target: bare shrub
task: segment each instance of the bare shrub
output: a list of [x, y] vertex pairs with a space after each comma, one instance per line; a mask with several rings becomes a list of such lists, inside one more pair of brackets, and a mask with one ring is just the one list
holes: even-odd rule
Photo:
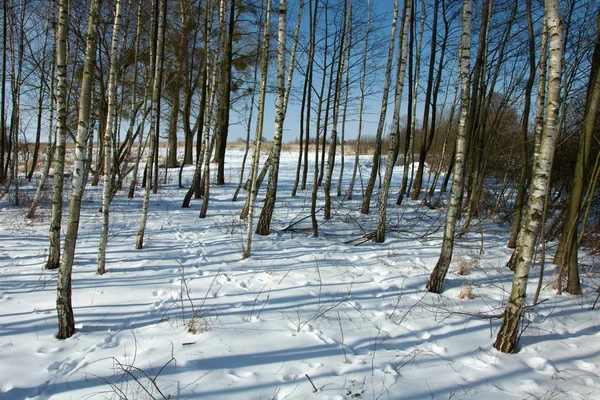
[[474, 254], [470, 256], [466, 256], [459, 259], [457, 263], [458, 267], [457, 274], [465, 276], [470, 274], [471, 270], [474, 268], [478, 268], [480, 264], [480, 258]]

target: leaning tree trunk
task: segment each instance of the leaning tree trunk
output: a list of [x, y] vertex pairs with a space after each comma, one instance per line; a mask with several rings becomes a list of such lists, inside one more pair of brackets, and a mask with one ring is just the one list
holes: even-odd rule
[[[434, 74], [437, 40], [437, 27], [439, 0], [435, 0], [433, 6], [433, 19], [432, 26], [430, 55], [425, 104], [423, 116], [423, 123], [419, 155], [419, 161], [415, 178], [413, 184], [412, 200], [418, 200], [420, 196], [423, 180], [424, 169], [426, 157], [430, 146], [429, 140], [430, 136], [428, 132], [429, 128], [429, 117], [430, 109], [434, 109], [435, 105], [431, 102], [433, 86], [433, 74]], [[433, 116], [432, 121], [432, 127], [434, 124], [435, 112], [432, 112]]]
[[156, 140], [159, 108], [160, 90], [162, 86], [162, 70], [163, 64], [162, 59], [164, 55], [164, 35], [162, 35], [164, 28], [164, 20], [163, 16], [166, 11], [166, 0], [162, 0], [163, 2], [162, 7], [159, 7], [157, 0], [157, 6], [160, 10], [160, 16], [156, 19], [159, 21], [157, 31], [157, 41], [155, 55], [153, 78], [152, 101], [152, 106], [149, 136], [150, 149], [148, 151], [146, 166], [147, 176], [139, 228], [137, 235], [135, 249], [143, 249], [143, 244], [148, 212], [150, 194], [150, 190], [154, 158], [154, 153], [159, 151], [156, 145]]
[[535, 79], [535, 70], [536, 66], [535, 53], [535, 43], [531, 7], [531, 2], [526, 2], [527, 25], [528, 31], [529, 55], [529, 74], [524, 93], [525, 98], [521, 128], [521, 167], [518, 190], [515, 202], [515, 215], [513, 223], [513, 228], [508, 242], [507, 247], [514, 249], [516, 246], [517, 237], [520, 227], [522, 216], [522, 212], [525, 201], [527, 179], [528, 173], [528, 144], [529, 116], [531, 105], [531, 96]]
[[[27, 178], [30, 183], [32, 179], [37, 165], [39, 155], [42, 125], [44, 95], [46, 84], [46, 70], [47, 48], [48, 40], [51, 36], [49, 33], [52, 28], [54, 15], [51, 11], [46, 18], [45, 37], [42, 52], [42, 59], [40, 69], [40, 83], [37, 102], [37, 110], [36, 133], [34, 149], [32, 157], [31, 166], [30, 170], [27, 173]], [[27, 166], [24, 167], [27, 171]]]
[[121, 27], [121, 12], [122, 4], [121, 0], [117, 0], [115, 7], [115, 15], [112, 36], [111, 52], [108, 93], [108, 105], [106, 129], [104, 134], [105, 158], [105, 165], [103, 185], [102, 208], [101, 207], [102, 220], [102, 224], [97, 261], [97, 274], [102, 276], [105, 272], [105, 260], [109, 226], [109, 213], [111, 197], [111, 182], [113, 158], [113, 145], [114, 125], [118, 112], [116, 101], [117, 101], [117, 63], [119, 38]]
[[[196, 150], [196, 160], [195, 169], [191, 185], [183, 200], [182, 208], [188, 208], [193, 194], [196, 198], [200, 198], [201, 173], [203, 162], [203, 149], [202, 145], [205, 121], [206, 109], [208, 90], [208, 76], [209, 52], [204, 52], [204, 58], [202, 74], [202, 84], [199, 115], [198, 118], [198, 128]], [[209, 45], [209, 37], [208, 33], [211, 25], [209, 17], [209, 7], [205, 7], [204, 13], [203, 46], [206, 50]]]
[[270, 16], [271, 0], [266, 0], [266, 5], [264, 29], [261, 53], [261, 73], [259, 95], [259, 99], [256, 132], [250, 177], [251, 187], [249, 195], [250, 200], [248, 209], [247, 222], [247, 238], [243, 249], [242, 256], [245, 259], [250, 257], [252, 241], [254, 210], [258, 188], [257, 186], [256, 177], [258, 170], [260, 158], [260, 150], [262, 139], [262, 135], [264, 116], [264, 112], [268, 66], [268, 61]]
[[387, 202], [393, 170], [398, 156], [399, 144], [400, 120], [400, 109], [406, 69], [406, 59], [408, 44], [408, 30], [413, 10], [413, 0], [405, 0], [402, 14], [403, 28], [400, 35], [400, 48], [398, 52], [398, 58], [396, 79], [395, 100], [394, 110], [389, 145], [388, 158], [381, 193], [379, 207], [378, 224], [374, 236], [374, 241], [380, 243], [385, 242], [386, 218]]
[[[291, 55], [284, 100], [284, 113], [287, 113], [287, 106], [291, 89], [293, 73], [296, 62], [295, 58], [304, 7], [304, 0], [300, 0], [297, 21], [294, 33], [294, 37], [292, 45]], [[300, 119], [300, 132], [299, 136], [300, 140], [299, 147], [299, 154], [296, 172], [296, 177], [293, 185], [292, 196], [295, 196], [300, 177], [300, 172], [303, 153], [303, 118], [305, 103], [307, 86], [305, 81], [304, 86]]]
[[[57, 42], [57, 59], [56, 63], [57, 73], [57, 93], [56, 97], [57, 105], [57, 116], [56, 127], [57, 125], [56, 153], [54, 159], [54, 175], [51, 216], [50, 218], [49, 241], [48, 257], [46, 263], [46, 269], [58, 269], [60, 262], [60, 236], [62, 213], [63, 195], [65, 151], [67, 128], [66, 120], [67, 114], [67, 52], [69, 9], [69, 0], [60, 0], [59, 5]], [[65, 326], [70, 322], [68, 321], [63, 321]], [[62, 283], [67, 284], [66, 280]]]
[[278, 20], [278, 47], [277, 80], [274, 130], [273, 147], [271, 153], [271, 162], [268, 183], [264, 205], [257, 224], [256, 233], [260, 235], [268, 235], [270, 232], [270, 224], [275, 206], [279, 169], [285, 111], [284, 103], [286, 90], [285, 85], [286, 36], [287, 14], [287, 0], [280, 0]]
[[[543, 132], [545, 120], [546, 98], [547, 66], [548, 61], [547, 57], [548, 49], [548, 34], [547, 19], [542, 17], [542, 29], [540, 43], [540, 53], [538, 67], [539, 73], [537, 91], [535, 124], [534, 145], [533, 159], [536, 159], [540, 152], [541, 139]], [[510, 270], [515, 271], [516, 265], [516, 261], [519, 257], [519, 248], [517, 246], [506, 265]], [[560, 242], [555, 255], [554, 263], [558, 264], [558, 260], [555, 256], [561, 252]]]
[[[333, 107], [333, 115], [331, 136], [327, 160], [327, 168], [325, 176], [324, 193], [324, 219], [328, 221], [331, 217], [331, 188], [336, 155], [338, 122], [342, 79], [344, 68], [347, 40], [347, 30], [349, 14], [346, 12], [347, 6], [347, 0], [344, 0], [344, 20], [342, 29], [340, 49], [340, 54], [336, 76], [336, 80], [334, 92]], [[343, 165], [340, 167], [343, 169]]]
[[578, 228], [582, 209], [581, 204], [585, 183], [585, 177], [589, 175], [589, 164], [592, 141], [600, 103], [600, 68], [598, 64], [600, 60], [600, 14], [599, 12], [594, 58], [595, 58], [588, 85], [588, 93], [581, 135], [579, 141], [579, 146], [571, 190], [567, 202], [568, 206], [563, 229], [560, 240], [564, 245], [565, 250], [559, 264], [568, 276], [566, 292], [575, 295], [581, 294], [578, 264]]
[[69, 206], [69, 215], [66, 229], [64, 250], [60, 264], [57, 295], [58, 337], [64, 339], [71, 337], [75, 331], [73, 310], [71, 300], [71, 277], [79, 226], [82, 199], [85, 187], [85, 181], [86, 171], [85, 164], [92, 160], [87, 159], [88, 137], [90, 130], [91, 101], [94, 84], [94, 71], [96, 63], [97, 34], [99, 9], [99, 0], [92, 0], [90, 6], [87, 35], [86, 52], [80, 97], [79, 107], [75, 157], [73, 173], [72, 190]]
[[[320, 91], [318, 95], [319, 100], [316, 119], [315, 130], [315, 153], [313, 180], [313, 186], [311, 194], [311, 221], [313, 236], [318, 238], [318, 224], [316, 216], [316, 206], [318, 194], [319, 164], [319, 137], [321, 120], [322, 102], [325, 85], [327, 52], [328, 48], [327, 43], [327, 30], [326, 28], [323, 62], [323, 73]], [[313, 31], [311, 32], [312, 40], [312, 46], [316, 45], [315, 44], [317, 17], [318, 1], [316, 1], [315, 6], [313, 22]], [[312, 87], [313, 70], [311, 67], [309, 78], [309, 87]], [[307, 124], [311, 122], [309, 118], [310, 113], [307, 113]], [[313, 49], [313, 54], [311, 62], [314, 62], [314, 46]], [[327, 17], [327, 8], [325, 8], [325, 17]], [[310, 109], [310, 105], [311, 101], [309, 101], [309, 111]]]
[[545, 0], [545, 17], [550, 40], [548, 64], [548, 92], [546, 104], [546, 116], [538, 155], [534, 161], [534, 165], [530, 195], [526, 207], [516, 249], [518, 256], [515, 262], [515, 270], [510, 297], [504, 313], [503, 321], [494, 344], [495, 348], [504, 353], [513, 353], [518, 351], [518, 344], [521, 315], [525, 300], [528, 275], [543, 214], [544, 200], [549, 181], [558, 129], [558, 115], [559, 111], [563, 53], [563, 29], [560, 14], [558, 0]]
[[42, 196], [47, 180], [55, 149], [54, 138], [54, 105], [55, 95], [54, 91], [55, 83], [56, 51], [56, 37], [57, 33], [54, 7], [52, 6], [51, 18], [52, 20], [52, 29], [53, 35], [52, 40], [53, 46], [51, 56], [52, 54], [52, 61], [49, 74], [50, 78], [49, 99], [48, 133], [48, 140], [46, 150], [44, 166], [35, 194], [26, 216], [28, 218], [33, 218]]
[[[200, 187], [200, 193], [203, 197], [201, 209], [199, 214], [199, 218], [206, 218], [210, 197], [210, 158], [216, 143], [216, 136], [217, 132], [216, 131], [211, 139], [211, 130], [206, 128], [206, 133], [204, 137], [204, 141], [203, 148], [205, 149], [203, 158], [204, 164], [204, 168], [202, 180], [202, 184]], [[215, 99], [217, 92], [217, 69], [215, 68], [212, 73], [210, 88], [210, 99], [207, 105], [207, 113], [208, 117], [206, 125], [208, 127], [212, 126], [213, 106], [215, 103]]]
[[348, 15], [348, 33], [347, 46], [346, 44], [347, 51], [345, 67], [344, 90], [344, 107], [342, 113], [342, 126], [340, 142], [340, 164], [341, 166], [339, 174], [336, 196], [340, 197], [342, 193], [342, 183], [345, 165], [345, 132], [347, 117], [348, 105], [350, 70], [350, 62], [352, 50], [352, 0], [350, 0]]
[[370, 209], [370, 203], [375, 184], [375, 182], [379, 169], [380, 157], [381, 159], [382, 136], [385, 124], [385, 120], [387, 109], [390, 82], [395, 44], [396, 28], [398, 16], [398, 6], [399, 0], [394, 0], [394, 7], [388, 53], [383, 90], [380, 112], [380, 116], [376, 133], [376, 145], [375, 152], [373, 156], [372, 168], [365, 192], [362, 204], [361, 213], [368, 214]]
[[[251, 95], [250, 100], [250, 105], [248, 111], [248, 117], [246, 129], [246, 135], [245, 148], [243, 157], [241, 165], [240, 176], [237, 188], [233, 196], [232, 201], [236, 201], [244, 182], [244, 175], [247, 158], [249, 152], [250, 144], [250, 137], [251, 133], [255, 99], [256, 95], [257, 80], [257, 68], [254, 68], [253, 82]], [[255, 64], [258, 64], [258, 60], [255, 60]]]
[[459, 77], [461, 84], [461, 102], [459, 123], [455, 147], [455, 162], [453, 174], [453, 179], [445, 225], [441, 254], [426, 286], [430, 292], [441, 293], [445, 277], [451, 262], [461, 190], [463, 183], [463, 172], [466, 143], [466, 125], [469, 102], [469, 87], [471, 32], [472, 9], [471, 0], [464, 0], [463, 6], [460, 57]]
[[365, 84], [367, 64], [368, 41], [370, 32], [371, 20], [371, 0], [367, 0], [367, 24], [364, 44], [363, 51], [362, 68], [360, 82], [360, 93], [358, 113], [358, 128], [357, 132], [353, 171], [348, 190], [347, 196], [350, 201], [353, 197], [353, 193], [358, 167], [359, 169], [360, 144], [362, 129], [365, 89]]
[[[308, 88], [306, 102], [306, 112], [305, 123], [306, 127], [304, 145], [304, 162], [302, 174], [302, 180], [301, 189], [306, 191], [308, 176], [310, 135], [312, 94], [312, 80], [314, 64], [315, 44], [315, 32], [318, 21], [316, 14], [318, 7], [318, 2], [315, 2], [314, 12], [313, 14], [312, 0], [309, 0], [309, 38], [307, 64], [307, 80], [306, 85]], [[315, 213], [311, 204], [311, 219]], [[313, 226], [316, 226], [316, 216], [313, 220]]]

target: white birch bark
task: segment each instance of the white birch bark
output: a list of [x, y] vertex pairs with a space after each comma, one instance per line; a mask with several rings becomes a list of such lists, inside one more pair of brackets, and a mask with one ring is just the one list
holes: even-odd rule
[[495, 348], [504, 353], [513, 353], [518, 351], [519, 330], [521, 315], [525, 300], [528, 276], [535, 249], [535, 245], [542, 220], [545, 198], [550, 176], [559, 124], [558, 119], [559, 109], [561, 100], [560, 96], [562, 71], [564, 34], [559, 8], [558, 0], [545, 0], [545, 16], [549, 37], [548, 78], [548, 90], [546, 104], [546, 116], [539, 148], [539, 153], [534, 160], [532, 181], [529, 198], [527, 202], [515, 252], [518, 256], [515, 261], [515, 270], [510, 297], [504, 313], [503, 321], [494, 344]]
[[354, 157], [354, 164], [353, 171], [347, 194], [349, 200], [353, 199], [353, 192], [358, 168], [359, 168], [360, 143], [362, 131], [363, 114], [365, 95], [365, 84], [367, 64], [368, 41], [371, 27], [371, 0], [367, 0], [367, 24], [363, 52], [362, 68], [360, 82], [360, 94], [358, 114], [358, 127], [356, 141], [356, 145]]
[[163, 43], [164, 35], [160, 34], [164, 31], [164, 20], [163, 16], [166, 7], [160, 6], [160, 14], [158, 18], [159, 22], [158, 26], [157, 45], [155, 55], [153, 84], [152, 95], [152, 106], [149, 136], [150, 149], [148, 150], [146, 166], [147, 170], [147, 177], [139, 229], [137, 235], [135, 249], [143, 249], [144, 237], [148, 212], [154, 157], [155, 152], [159, 150], [156, 147], [156, 133], [158, 128], [157, 124], [159, 109], [159, 102], [162, 79], [162, 57], [165, 51], [161, 51], [161, 46], [164, 49]]
[[347, 117], [348, 104], [350, 71], [350, 63], [352, 47], [352, 29], [353, 25], [352, 18], [352, 0], [349, 1], [348, 22], [348, 38], [346, 47], [347, 49], [347, 61], [345, 64], [345, 77], [344, 82], [345, 86], [344, 91], [344, 105], [342, 113], [342, 128], [340, 142], [340, 164], [341, 166], [339, 174], [336, 195], [340, 198], [342, 191], [342, 183], [345, 164], [345, 132]]
[[460, 58], [459, 77], [461, 85], [461, 100], [458, 129], [455, 147], [455, 163], [452, 178], [453, 180], [445, 223], [442, 247], [440, 256], [427, 284], [425, 289], [435, 293], [442, 293], [443, 283], [451, 261], [459, 206], [463, 181], [463, 172], [465, 160], [466, 142], [466, 126], [469, 103], [470, 69], [470, 59], [472, 8], [471, 0], [464, 0], [462, 18]]
[[[400, 111], [406, 71], [406, 64], [408, 49], [408, 37], [413, 5], [413, 0], [405, 0], [403, 14], [403, 24], [400, 39], [400, 49], [398, 53], [398, 61], [396, 78], [395, 99], [389, 144], [388, 158], [380, 198], [379, 207], [378, 224], [374, 236], [374, 241], [380, 243], [385, 242], [386, 219], [387, 203], [390, 185], [394, 168], [398, 154], [399, 146], [400, 118]], [[408, 173], [405, 169], [404, 174]]]
[[251, 189], [249, 197], [250, 199], [248, 210], [247, 223], [247, 238], [243, 249], [242, 258], [249, 258], [251, 254], [251, 250], [253, 230], [253, 224], [254, 210], [257, 192], [256, 174], [257, 176], [260, 157], [260, 150], [262, 139], [262, 135], [264, 116], [264, 106], [265, 100], [268, 63], [269, 37], [270, 14], [271, 0], [266, 0], [266, 7], [264, 29], [261, 59], [261, 73], [257, 122], [251, 173], [250, 175]]
[[54, 157], [54, 172], [52, 202], [49, 233], [49, 243], [48, 256], [45, 267], [48, 269], [55, 269], [59, 267], [60, 261], [60, 235], [62, 215], [63, 195], [65, 150], [67, 127], [66, 121], [67, 113], [67, 51], [69, 16], [69, 0], [60, 0], [59, 4], [56, 65], [57, 70], [56, 123], [56, 153]]
[[396, 28], [398, 16], [398, 0], [394, 0], [394, 7], [388, 53], [382, 97], [379, 120], [376, 135], [376, 149], [373, 157], [372, 168], [365, 192], [361, 209], [361, 213], [368, 214], [370, 209], [370, 203], [375, 183], [375, 181], [379, 168], [382, 136], [385, 124], [385, 119], [387, 111], [388, 98], [391, 75], [392, 66], [395, 44]]
[[94, 70], [96, 66], [97, 33], [99, 0], [91, 0], [86, 43], [86, 52], [80, 97], [74, 166], [73, 170], [72, 191], [69, 206], [69, 212], [64, 249], [59, 270], [59, 275], [57, 295], [58, 337], [64, 339], [72, 336], [75, 330], [73, 311], [71, 301], [71, 277], [78, 234], [82, 197], [85, 189], [86, 173], [85, 164], [92, 160], [86, 160], [88, 153], [88, 137], [90, 130], [91, 101], [94, 84]]
[[38, 206], [47, 181], [48, 176], [53, 157], [53, 153], [55, 149], [54, 136], [55, 138], [54, 125], [54, 103], [55, 95], [54, 91], [56, 79], [55, 80], [56, 60], [56, 45], [57, 32], [55, 19], [56, 15], [54, 9], [54, 3], [52, 3], [51, 15], [53, 36], [52, 37], [53, 46], [52, 53], [53, 61], [51, 65], [49, 74], [50, 80], [49, 99], [48, 136], [44, 165], [40, 179], [38, 183], [35, 195], [26, 216], [28, 218], [33, 218], [36, 210]]
[[280, 0], [278, 20], [278, 47], [277, 70], [277, 81], [273, 146], [271, 154], [271, 160], [269, 172], [269, 176], [265, 202], [258, 221], [256, 233], [260, 235], [268, 235], [270, 232], [270, 224], [275, 205], [278, 182], [279, 166], [281, 150], [283, 130], [283, 126], [285, 118], [285, 107], [286, 89], [285, 85], [286, 37], [287, 15], [287, 0]]
[[115, 8], [115, 14], [112, 37], [108, 93], [107, 123], [104, 136], [105, 156], [105, 167], [103, 185], [102, 207], [101, 211], [102, 217], [102, 224], [97, 261], [97, 274], [101, 275], [105, 273], [105, 257], [108, 238], [109, 222], [109, 212], [111, 196], [111, 182], [113, 158], [113, 145], [114, 123], [117, 117], [118, 110], [116, 102], [116, 97], [117, 91], [116, 84], [118, 49], [121, 24], [122, 0], [117, 0]]
[[330, 143], [327, 158], [327, 166], [325, 175], [324, 194], [325, 199], [324, 204], [324, 219], [328, 221], [331, 217], [331, 190], [333, 171], [335, 165], [335, 161], [337, 142], [337, 136], [339, 113], [339, 109], [341, 90], [342, 78], [345, 62], [347, 36], [348, 14], [346, 11], [346, 6], [347, 0], [344, 1], [344, 20], [342, 30], [342, 41], [340, 47], [340, 58], [338, 64], [334, 91], [332, 127]]

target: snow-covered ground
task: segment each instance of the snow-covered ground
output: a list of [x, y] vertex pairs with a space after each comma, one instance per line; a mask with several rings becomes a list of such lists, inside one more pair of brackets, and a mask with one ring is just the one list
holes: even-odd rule
[[[47, 245], [48, 216], [47, 205], [41, 207], [34, 221], [24, 219], [25, 209], [12, 207], [5, 198], [0, 205], [0, 399], [92, 399], [115, 398], [144, 399], [424, 399], [525, 399], [600, 398], [600, 314], [592, 308], [600, 278], [596, 267], [582, 270], [584, 296], [556, 295], [550, 284], [554, 270], [548, 266], [539, 305], [526, 310], [521, 339], [522, 351], [513, 355], [499, 354], [492, 346], [501, 320], [474, 314], [500, 315], [509, 295], [511, 274], [504, 265], [511, 253], [506, 247], [508, 226], [489, 220], [456, 243], [453, 261], [441, 296], [424, 291], [425, 284], [439, 256], [444, 209], [432, 210], [419, 203], [407, 201], [400, 207], [393, 206], [403, 169], [396, 167], [388, 217], [390, 231], [384, 244], [347, 242], [375, 229], [376, 215], [360, 215], [360, 181], [352, 201], [334, 197], [334, 218], [326, 223], [320, 215], [320, 236], [311, 238], [309, 229], [310, 191], [300, 191], [294, 199], [290, 195], [298, 154], [284, 152], [276, 211], [272, 223], [273, 233], [265, 237], [254, 236], [251, 259], [241, 260], [246, 224], [237, 217], [244, 200], [230, 201], [237, 184], [241, 152], [230, 152], [226, 172], [229, 183], [224, 187], [212, 187], [208, 218], [199, 220], [200, 201], [194, 200], [188, 210], [180, 207], [186, 189], [178, 189], [176, 172], [170, 171], [167, 184], [152, 198], [143, 251], [134, 249], [141, 208], [141, 190], [132, 201], [120, 192], [112, 204], [106, 276], [94, 274], [100, 227], [100, 187], [86, 190], [73, 279], [73, 301], [77, 331], [70, 340], [56, 340], [56, 272], [43, 269]], [[530, 275], [528, 302], [533, 297], [539, 273], [537, 266]], [[459, 299], [459, 292], [470, 284], [475, 299]], [[458, 275], [459, 263], [468, 266], [469, 275]], [[351, 157], [347, 157], [345, 180], [351, 173]], [[185, 168], [184, 181], [189, 184], [192, 168]], [[598, 266], [598, 260], [588, 257], [585, 264]]]

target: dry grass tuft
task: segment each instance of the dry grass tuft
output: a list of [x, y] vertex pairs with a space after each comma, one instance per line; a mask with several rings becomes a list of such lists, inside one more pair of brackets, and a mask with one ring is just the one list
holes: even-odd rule
[[457, 274], [465, 276], [470, 274], [471, 270], [474, 268], [478, 268], [480, 264], [480, 258], [477, 256], [466, 256], [459, 259], [457, 263], [458, 267]]
[[475, 297], [471, 283], [471, 281], [466, 281], [468, 282], [464, 283], [458, 296], [459, 299], [467, 299], [471, 300], [475, 298]]

